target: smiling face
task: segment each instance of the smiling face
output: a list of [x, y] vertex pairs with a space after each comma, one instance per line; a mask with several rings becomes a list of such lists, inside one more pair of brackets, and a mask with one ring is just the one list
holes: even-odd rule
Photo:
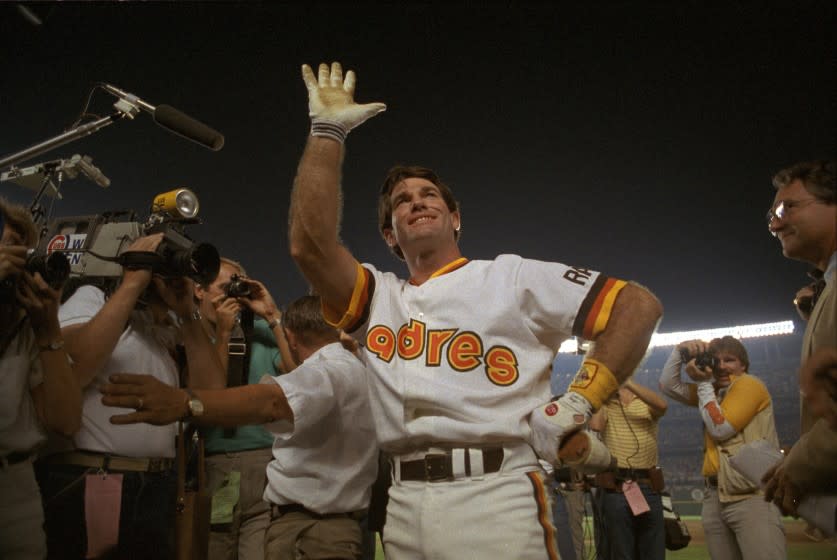
[[716, 354], [719, 363], [713, 374], [715, 378], [713, 383], [716, 388], [728, 386], [731, 382], [731, 376], [741, 374], [746, 372], [746, 368], [738, 357], [731, 353], [722, 351]]
[[[427, 215], [418, 222], [423, 225], [439, 217], [439, 212], [456, 216], [456, 223], [450, 237], [455, 243], [459, 238], [459, 206], [451, 191], [432, 170], [418, 166], [395, 166], [389, 171], [381, 189], [378, 206], [378, 223], [380, 232], [391, 249], [399, 258], [404, 259], [401, 243], [409, 239], [400, 237], [394, 222], [399, 221], [399, 226], [406, 226], [410, 218], [405, 218], [402, 208], [396, 208], [405, 204], [413, 204], [421, 211], [421, 205], [427, 205], [424, 209]], [[422, 186], [418, 193], [413, 191], [416, 186]]]
[[456, 246], [456, 233], [460, 226], [459, 212], [450, 210], [442, 195], [440, 188], [429, 180], [422, 178], [410, 177], [395, 185], [390, 195], [391, 213], [391, 226], [383, 230], [384, 237], [390, 247], [394, 249], [398, 247], [407, 257], [429, 251], [441, 250]]
[[775, 213], [781, 203], [784, 210], [782, 217], [774, 215], [769, 225], [769, 229], [780, 241], [784, 255], [789, 258], [808, 262], [824, 271], [824, 264], [837, 248], [837, 205], [825, 203], [809, 192], [800, 179], [796, 179], [785, 186], [777, 190], [772, 209]]

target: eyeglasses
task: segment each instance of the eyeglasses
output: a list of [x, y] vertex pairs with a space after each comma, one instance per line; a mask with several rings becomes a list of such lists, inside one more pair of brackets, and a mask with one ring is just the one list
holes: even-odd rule
[[768, 226], [772, 225], [774, 219], [785, 219], [793, 209], [802, 207], [814, 202], [821, 202], [816, 197], [803, 200], [787, 200], [779, 202], [774, 208], [769, 209], [766, 215], [766, 219]]

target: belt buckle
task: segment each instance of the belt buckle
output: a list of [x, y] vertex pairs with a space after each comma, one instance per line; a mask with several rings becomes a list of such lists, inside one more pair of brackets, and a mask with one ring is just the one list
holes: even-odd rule
[[426, 480], [432, 482], [443, 481], [451, 479], [451, 473], [448, 472], [447, 463], [448, 456], [445, 454], [427, 454], [424, 458], [425, 476]]
[[242, 343], [230, 342], [228, 345], [228, 354], [236, 356], [244, 356], [246, 353], [246, 344]]

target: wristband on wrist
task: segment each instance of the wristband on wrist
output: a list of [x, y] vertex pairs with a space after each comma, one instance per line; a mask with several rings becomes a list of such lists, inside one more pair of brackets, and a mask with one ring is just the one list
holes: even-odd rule
[[279, 326], [281, 326], [281, 318], [279, 317], [275, 317], [267, 323], [268, 327], [272, 330]]
[[578, 393], [585, 397], [591, 404], [594, 411], [599, 409], [602, 405], [619, 387], [619, 383], [614, 375], [606, 365], [599, 361], [591, 358], [586, 358], [570, 386], [570, 390]]
[[343, 145], [349, 131], [344, 126], [338, 122], [315, 118], [312, 120], [311, 131], [312, 136], [332, 138]]

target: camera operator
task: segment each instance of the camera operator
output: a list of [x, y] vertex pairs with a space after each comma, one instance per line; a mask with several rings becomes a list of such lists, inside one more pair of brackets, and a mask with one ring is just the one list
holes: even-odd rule
[[37, 241], [36, 228], [27, 210], [0, 198], [0, 356], [0, 497], [0, 559], [28, 559], [46, 557], [46, 547], [41, 500], [32, 465], [35, 451], [46, 439], [45, 428], [70, 436], [79, 428], [81, 417], [81, 392], [64, 349], [58, 319], [60, 289], [50, 287], [38, 271], [33, 274], [26, 270], [27, 250], [35, 246]]
[[[166, 385], [179, 386], [181, 373], [191, 387], [223, 387], [225, 374], [204, 330], [193, 299], [193, 282], [183, 277], [162, 278], [147, 268], [125, 268], [119, 286], [109, 295], [94, 285], [82, 285], [60, 309], [62, 332], [78, 378], [84, 390], [82, 427], [74, 437], [74, 450], [44, 457], [38, 464], [39, 477], [44, 496], [48, 546], [51, 558], [97, 557], [111, 553], [120, 558], [174, 558], [174, 526], [177, 477], [174, 468], [176, 426], [117, 426], [110, 423], [111, 410], [102, 405], [98, 389], [113, 373], [132, 372], [149, 374]], [[155, 252], [163, 239], [161, 233], [135, 239], [125, 252]], [[142, 410], [145, 404], [139, 398], [132, 409]]]
[[[786, 558], [786, 542], [779, 510], [773, 504], [763, 501], [759, 488], [732, 467], [729, 460], [743, 444], [763, 439], [778, 449], [778, 437], [776, 431], [771, 397], [761, 381], [748, 373], [749, 362], [746, 350], [739, 340], [731, 336], [723, 336], [708, 343], [698, 340], [685, 341], [677, 345], [663, 368], [660, 385], [666, 395], [682, 403], [699, 408], [704, 426], [704, 458], [702, 472], [706, 482], [702, 513], [702, 522], [710, 556], [717, 559], [736, 558], [759, 560]], [[686, 372], [694, 383], [684, 383], [681, 378], [681, 366], [686, 363]]]
[[[282, 316], [267, 288], [260, 282], [247, 278], [241, 263], [222, 257], [218, 277], [208, 286], [195, 285], [195, 293], [207, 332], [214, 341], [220, 359], [230, 377], [238, 376], [239, 382], [227, 385], [256, 385], [265, 373], [274, 376], [291, 371], [296, 367], [280, 324]], [[217, 491], [234, 498], [235, 506], [226, 516], [216, 511], [212, 517], [208, 556], [210, 560], [264, 560], [264, 534], [270, 523], [270, 506], [263, 498], [268, 463], [273, 460], [272, 449], [275, 437], [261, 425], [249, 425], [231, 429], [212, 427], [204, 428], [208, 489], [214, 495]], [[248, 310], [258, 317], [251, 325], [241, 314]], [[234, 332], [243, 330], [242, 343], [231, 342]], [[241, 344], [246, 344], [246, 351], [242, 350]]]

